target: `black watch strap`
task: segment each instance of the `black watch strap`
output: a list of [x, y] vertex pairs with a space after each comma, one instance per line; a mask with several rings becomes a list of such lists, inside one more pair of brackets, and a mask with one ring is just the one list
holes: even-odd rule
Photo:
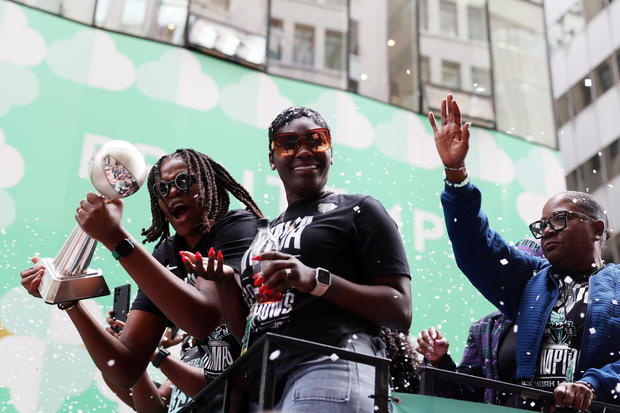
[[157, 354], [154, 360], [152, 361], [152, 365], [158, 369], [161, 363], [166, 357], [170, 355], [170, 352], [164, 348], [160, 346], [157, 350], [158, 350]]
[[116, 245], [112, 254], [116, 260], [123, 258], [130, 254], [134, 249], [136, 245], [135, 241], [130, 238], [125, 238]]

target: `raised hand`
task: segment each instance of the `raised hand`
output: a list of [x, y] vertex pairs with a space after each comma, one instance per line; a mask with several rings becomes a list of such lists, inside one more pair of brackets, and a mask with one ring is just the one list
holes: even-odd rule
[[213, 248], [211, 248], [208, 253], [208, 258], [203, 258], [198, 250], [195, 254], [188, 251], [180, 251], [181, 258], [187, 270], [195, 274], [196, 276], [215, 281], [220, 280], [226, 277], [230, 277], [234, 276], [234, 272], [233, 268], [224, 264], [224, 258], [222, 252], [218, 250], [217, 257]]
[[421, 331], [417, 340], [418, 346], [418, 351], [432, 364], [439, 364], [448, 351], [449, 343], [447, 339], [441, 335], [441, 333], [434, 327], [430, 327], [429, 329]]
[[453, 99], [452, 95], [448, 95], [447, 98], [442, 100], [441, 107], [441, 126], [438, 127], [433, 113], [429, 112], [428, 116], [430, 124], [433, 129], [435, 142], [438, 153], [446, 169], [450, 171], [455, 170], [460, 170], [465, 171], [465, 160], [469, 147], [470, 127], [471, 123], [466, 123], [463, 127], [461, 124], [461, 114], [457, 102]]

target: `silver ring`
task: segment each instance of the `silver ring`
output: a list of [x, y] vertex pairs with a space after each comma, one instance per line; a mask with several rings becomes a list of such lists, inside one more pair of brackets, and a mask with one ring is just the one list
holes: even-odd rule
[[291, 274], [291, 269], [289, 268], [285, 268], [286, 278], [288, 280]]

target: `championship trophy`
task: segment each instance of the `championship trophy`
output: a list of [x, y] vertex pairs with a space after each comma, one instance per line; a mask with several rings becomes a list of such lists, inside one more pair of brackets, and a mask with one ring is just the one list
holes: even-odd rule
[[[46, 269], [38, 289], [45, 302], [53, 304], [101, 296], [111, 294], [100, 270], [95, 270], [88, 268], [98, 242], [90, 237], [77, 224], [54, 259], [48, 258], [42, 258], [40, 262]], [[147, 169], [143, 155], [131, 144], [125, 141], [115, 140], [106, 143], [99, 148], [93, 156], [91, 163], [90, 177], [95, 189], [102, 195], [108, 199], [115, 199], [128, 197], [137, 191], [145, 180]]]

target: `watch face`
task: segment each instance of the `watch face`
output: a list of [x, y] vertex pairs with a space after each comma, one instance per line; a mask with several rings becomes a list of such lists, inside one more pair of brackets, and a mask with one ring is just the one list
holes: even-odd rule
[[325, 285], [330, 285], [331, 277], [331, 273], [328, 271], [324, 269], [320, 268], [317, 269], [316, 279], [317, 283]]

